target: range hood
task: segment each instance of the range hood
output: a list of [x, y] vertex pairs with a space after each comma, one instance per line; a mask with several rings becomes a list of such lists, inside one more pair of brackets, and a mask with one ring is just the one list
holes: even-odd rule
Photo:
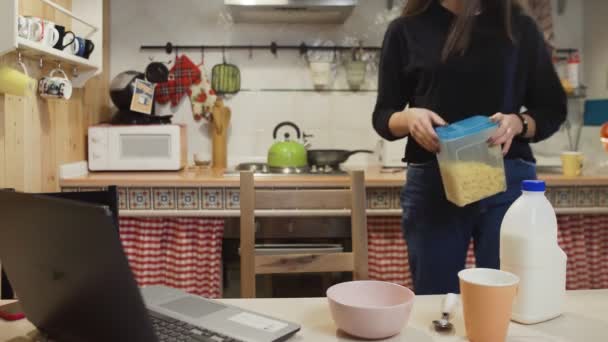
[[354, 8], [357, 4], [358, 0], [224, 0], [232, 15], [235, 22], [256, 23], [314, 23], [337, 24], [344, 23], [351, 14]]

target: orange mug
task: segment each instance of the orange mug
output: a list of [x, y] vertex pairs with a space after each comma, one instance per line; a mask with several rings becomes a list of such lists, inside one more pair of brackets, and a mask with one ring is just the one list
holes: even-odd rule
[[514, 300], [519, 282], [519, 278], [514, 274], [500, 270], [479, 268], [462, 270], [458, 275], [460, 283], [461, 299], [463, 307], [465, 326], [467, 336], [471, 342], [502, 342], [506, 340]]

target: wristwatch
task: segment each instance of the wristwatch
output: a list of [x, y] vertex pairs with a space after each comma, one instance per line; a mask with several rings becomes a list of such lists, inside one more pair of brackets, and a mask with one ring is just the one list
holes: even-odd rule
[[522, 114], [516, 113], [514, 114], [519, 118], [522, 123], [523, 129], [522, 127], [522, 131], [518, 136], [518, 137], [525, 138], [526, 134], [528, 130], [528, 121]]

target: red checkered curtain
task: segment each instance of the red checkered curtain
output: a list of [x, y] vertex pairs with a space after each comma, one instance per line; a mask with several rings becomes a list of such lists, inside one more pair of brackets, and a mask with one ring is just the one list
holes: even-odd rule
[[[608, 215], [558, 215], [558, 241], [561, 247], [568, 256], [567, 281], [568, 290], [585, 289], [608, 289]], [[395, 283], [412, 288], [412, 283], [409, 265], [407, 258], [407, 246], [403, 238], [400, 217], [368, 217], [369, 279], [386, 281]], [[467, 254], [466, 268], [474, 267], [475, 261], [472, 241]]]
[[583, 289], [604, 289], [608, 288], [608, 215], [558, 215], [558, 240], [561, 247], [568, 256], [567, 277], [567, 288], [570, 290]]
[[401, 227], [401, 217], [368, 217], [368, 253], [369, 275], [370, 279], [390, 282], [412, 288], [412, 282], [409, 265], [407, 249]]
[[163, 285], [183, 290], [193, 294], [211, 298], [219, 298], [222, 294], [222, 244], [224, 225], [224, 220], [219, 218], [142, 218], [120, 217], [120, 236], [131, 267], [139, 286]]

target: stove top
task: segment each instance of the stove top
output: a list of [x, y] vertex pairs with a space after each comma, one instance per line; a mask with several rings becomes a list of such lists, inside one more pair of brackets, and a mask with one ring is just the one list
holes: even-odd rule
[[271, 167], [264, 163], [241, 163], [232, 171], [229, 173], [238, 173], [242, 171], [251, 171], [258, 175], [344, 175], [348, 173], [339, 167], [333, 167], [328, 165], [322, 166], [318, 166], [314, 165], [309, 167], [303, 167], [299, 168], [295, 167], [291, 167], [279, 168]]

